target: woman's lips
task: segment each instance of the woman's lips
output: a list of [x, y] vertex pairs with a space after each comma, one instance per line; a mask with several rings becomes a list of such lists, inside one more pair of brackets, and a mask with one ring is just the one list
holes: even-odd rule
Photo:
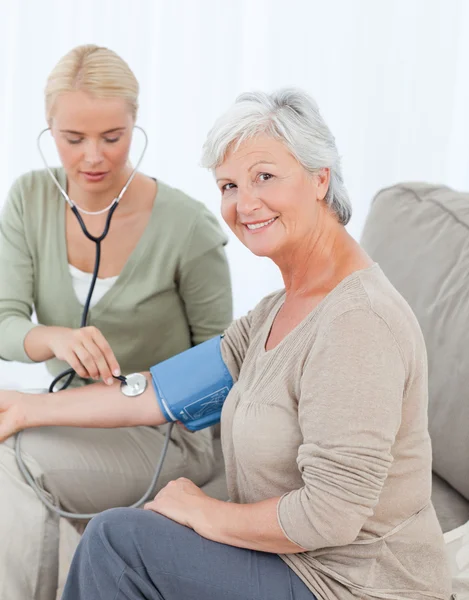
[[108, 172], [81, 172], [81, 173], [86, 180], [90, 182], [98, 182], [103, 180], [106, 176]]
[[265, 220], [266, 221], [258, 221], [254, 223], [244, 223], [244, 225], [249, 232], [251, 233], [255, 233], [260, 232], [268, 228], [276, 221], [277, 217], [273, 217], [273, 218]]

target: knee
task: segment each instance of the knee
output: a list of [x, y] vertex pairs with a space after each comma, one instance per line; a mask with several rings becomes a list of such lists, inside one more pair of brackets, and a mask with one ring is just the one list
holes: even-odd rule
[[181, 530], [187, 534], [194, 532], [161, 515], [149, 510], [130, 508], [114, 508], [105, 511], [93, 518], [86, 527], [82, 540], [82, 544], [87, 546], [89, 551], [98, 554], [111, 549], [122, 557], [130, 561], [141, 555], [143, 551], [151, 545], [151, 540], [158, 540], [157, 546], [166, 548], [181, 536]]
[[120, 553], [125, 551], [126, 553], [140, 546], [142, 539], [147, 535], [149, 530], [168, 528], [172, 522], [168, 519], [151, 511], [133, 508], [113, 508], [102, 512], [91, 520], [86, 527], [82, 540], [91, 549], [101, 550], [105, 547], [112, 547]]
[[122, 557], [123, 553], [127, 553], [129, 546], [132, 545], [132, 528], [128, 526], [129, 519], [132, 519], [132, 513], [137, 509], [118, 508], [114, 508], [102, 512], [96, 516], [87, 524], [79, 544], [79, 556], [85, 555], [97, 563], [107, 562], [109, 551]]
[[124, 508], [111, 508], [100, 513], [90, 520], [86, 527], [83, 535], [83, 539], [88, 540], [103, 540], [107, 539], [112, 535], [120, 532], [124, 527], [126, 531], [131, 531], [132, 527], [128, 525], [134, 518], [134, 516], [138, 509]]

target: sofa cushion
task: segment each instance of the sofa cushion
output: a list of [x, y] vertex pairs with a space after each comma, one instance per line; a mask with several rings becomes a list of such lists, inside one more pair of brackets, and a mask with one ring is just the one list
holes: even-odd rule
[[469, 502], [460, 494], [446, 482], [433, 472], [432, 483], [432, 501], [443, 531], [444, 532], [450, 531], [459, 527], [469, 520]]
[[429, 429], [433, 446], [433, 470], [469, 501], [469, 194], [460, 193], [446, 187], [419, 183], [398, 184], [379, 192], [373, 202], [365, 226], [361, 242], [364, 248], [383, 270], [413, 309], [420, 323], [426, 342], [429, 366]]

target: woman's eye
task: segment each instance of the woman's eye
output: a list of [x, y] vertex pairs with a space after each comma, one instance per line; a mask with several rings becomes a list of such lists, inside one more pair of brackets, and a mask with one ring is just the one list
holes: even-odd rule
[[231, 183], [226, 183], [228, 184], [224, 184], [221, 189], [222, 193], [229, 191], [235, 188], [236, 187], [235, 184]]
[[70, 144], [77, 144], [81, 143], [82, 139], [69, 139], [66, 141]]
[[268, 173], [260, 173], [259, 175], [259, 179], [262, 181], [266, 181], [272, 178], [272, 175]]
[[117, 137], [113, 138], [104, 138], [107, 143], [115, 143], [119, 141], [120, 137]]

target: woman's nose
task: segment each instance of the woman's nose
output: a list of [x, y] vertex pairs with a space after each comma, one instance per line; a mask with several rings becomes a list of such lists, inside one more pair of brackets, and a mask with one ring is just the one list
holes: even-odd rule
[[249, 214], [258, 209], [263, 205], [260, 199], [256, 194], [255, 189], [252, 188], [248, 189], [242, 189], [238, 188], [237, 199], [237, 209], [238, 213], [245, 214]]
[[85, 155], [84, 157], [86, 162], [91, 165], [96, 165], [100, 163], [103, 159], [102, 150], [101, 152], [100, 144], [96, 142], [91, 142], [91, 141], [86, 144], [85, 151]]

